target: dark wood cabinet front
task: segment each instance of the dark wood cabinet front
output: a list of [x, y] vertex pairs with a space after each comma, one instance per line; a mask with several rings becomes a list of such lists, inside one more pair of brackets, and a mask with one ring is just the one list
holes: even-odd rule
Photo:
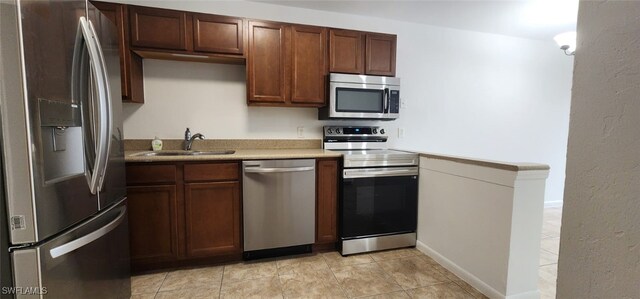
[[132, 263], [150, 263], [176, 260], [178, 257], [178, 242], [177, 233], [178, 229], [177, 220], [177, 206], [176, 185], [158, 185], [156, 186], [131, 186], [127, 188], [129, 216], [130, 251]]
[[327, 101], [327, 77], [330, 72], [387, 76], [396, 76], [396, 47], [397, 39], [396, 35], [256, 20], [247, 20], [242, 18], [103, 2], [94, 2], [118, 26], [120, 49], [123, 102], [144, 103], [143, 72], [142, 58], [178, 60], [217, 63], [246, 64], [247, 104], [254, 106], [306, 107], [324, 107]]
[[241, 253], [240, 234], [240, 182], [215, 182], [213, 183], [185, 183], [185, 209], [186, 231], [186, 254], [190, 257], [197, 257]]
[[396, 35], [368, 33], [366, 35], [366, 54], [365, 73], [368, 75], [395, 76], [396, 70]]
[[360, 74], [364, 74], [363, 61], [363, 57], [364, 51], [363, 46], [363, 33], [359, 31], [332, 29], [329, 32], [329, 54], [330, 72]]
[[314, 104], [323, 105], [325, 102], [325, 91], [327, 71], [327, 30], [321, 27], [305, 26], [291, 25], [291, 65], [292, 70], [291, 87], [291, 103]]
[[320, 244], [337, 242], [337, 209], [338, 187], [338, 160], [317, 160], [317, 184], [316, 188], [317, 192], [316, 221], [316, 243]]
[[135, 47], [152, 48], [175, 50], [188, 50], [187, 16], [186, 12], [162, 9], [134, 6], [129, 6], [131, 37], [131, 45]]
[[250, 21], [248, 35], [249, 39], [248, 44], [247, 70], [248, 98], [249, 103], [286, 103], [288, 96], [288, 77], [286, 71], [286, 31], [287, 27], [283, 24], [271, 22], [264, 22]]
[[[142, 58], [130, 50], [129, 41], [129, 37], [128, 12], [125, 5], [113, 3], [101, 2], [93, 2], [91, 3], [117, 27], [117, 41], [113, 41], [117, 44], [120, 60], [120, 68], [122, 100], [126, 102], [144, 103], [144, 95], [142, 66]], [[108, 42], [100, 36], [102, 43]]]
[[228, 261], [239, 259], [242, 251], [241, 232], [241, 187], [239, 179], [239, 163], [234, 161], [210, 163], [171, 162], [167, 163], [130, 163], [126, 165], [127, 188], [129, 200], [130, 241], [132, 269], [136, 272], [169, 267], [184, 266], [213, 261]]
[[243, 19], [231, 17], [203, 14], [193, 14], [194, 50], [200, 52], [205, 52], [225, 54], [243, 54]]

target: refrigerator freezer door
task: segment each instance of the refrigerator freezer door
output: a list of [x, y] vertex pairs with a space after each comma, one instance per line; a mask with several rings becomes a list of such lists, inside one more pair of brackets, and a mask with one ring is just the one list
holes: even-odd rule
[[15, 285], [20, 290], [28, 290], [30, 294], [18, 294], [17, 298], [35, 298], [33, 293], [42, 293], [44, 298], [129, 298], [130, 292], [128, 227], [126, 199], [122, 201], [68, 232], [38, 246], [14, 251], [12, 257], [15, 280]]
[[95, 30], [103, 59], [107, 73], [107, 80], [109, 84], [110, 120], [110, 144], [106, 169], [101, 186], [99, 198], [99, 208], [103, 209], [126, 195], [125, 172], [123, 137], [123, 130], [121, 89], [119, 45], [117, 30], [115, 24], [90, 3], [88, 3], [88, 18]]

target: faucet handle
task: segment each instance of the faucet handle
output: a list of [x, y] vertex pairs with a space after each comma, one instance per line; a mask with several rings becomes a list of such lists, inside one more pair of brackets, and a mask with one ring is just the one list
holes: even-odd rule
[[185, 133], [185, 140], [188, 140], [186, 141], [190, 140], [191, 136], [191, 133], [189, 128], [187, 126]]

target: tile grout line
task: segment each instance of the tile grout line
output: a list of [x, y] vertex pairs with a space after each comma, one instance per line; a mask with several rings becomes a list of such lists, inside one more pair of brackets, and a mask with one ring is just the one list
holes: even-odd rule
[[322, 257], [329, 270], [332, 274], [332, 275], [338, 284], [338, 286], [345, 298], [350, 298], [342, 286], [340, 281], [338, 280], [334, 271], [330, 266], [323, 253]]
[[156, 291], [154, 295], [154, 299], [158, 296], [158, 294], [167, 277], [169, 272], [165, 272], [165, 274], [161, 283], [160, 282], [160, 286]]
[[[451, 279], [445, 275], [448, 273], [445, 273], [437, 268], [434, 268], [435, 271], [443, 275], [450, 282], [444, 282], [447, 283], [452, 283], [457, 286], [461, 288], [465, 293], [469, 294], [472, 298], [477, 298], [462, 285], [456, 281]], [[476, 289], [465, 281], [463, 280], [452, 272], [450, 271], [440, 264], [436, 262], [439, 266], [446, 270], [453, 275], [463, 282], [468, 285], [475, 290], [479, 292], [480, 291]], [[480, 292], [482, 295], [487, 296], [485, 295]], [[426, 254], [423, 255], [427, 256]]]
[[223, 265], [223, 266], [220, 282], [218, 296], [218, 298], [221, 298], [222, 294], [221, 292], [222, 288], [222, 286], [224, 279], [224, 275], [227, 265]]
[[[378, 261], [372, 258], [378, 267], [380, 267], [380, 268], [384, 274], [391, 278], [395, 283], [395, 284], [399, 286], [403, 292], [405, 292], [408, 296], [408, 294], [403, 286], [399, 284], [397, 280], [382, 267], [383, 266], [378, 263], [385, 261], [383, 260]], [[387, 261], [400, 259], [404, 257], [399, 257], [397, 258], [392, 258], [387, 260]], [[409, 257], [416, 257], [417, 255], [415, 253], [410, 256], [406, 256]]]

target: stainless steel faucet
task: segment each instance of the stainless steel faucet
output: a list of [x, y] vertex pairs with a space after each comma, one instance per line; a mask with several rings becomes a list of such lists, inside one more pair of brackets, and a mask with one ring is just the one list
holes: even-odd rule
[[185, 150], [189, 151], [191, 150], [193, 141], [196, 139], [204, 140], [205, 138], [205, 136], [199, 133], [197, 133], [192, 136], [189, 128], [186, 128], [185, 134], [184, 149]]

